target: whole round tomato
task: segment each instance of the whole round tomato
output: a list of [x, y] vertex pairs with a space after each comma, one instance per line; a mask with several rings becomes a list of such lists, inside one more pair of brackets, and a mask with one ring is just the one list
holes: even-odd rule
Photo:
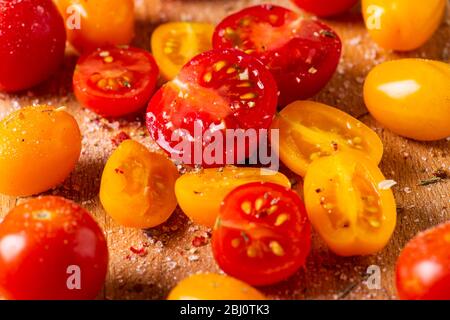
[[117, 46], [98, 49], [80, 57], [74, 72], [73, 80], [74, 92], [77, 99], [80, 103], [101, 115], [107, 117], [117, 117], [136, 112], [145, 106], [154, 91], [159, 73], [159, 70], [152, 55], [146, 51], [141, 49], [125, 46]]
[[134, 11], [134, 0], [129, 0], [54, 0], [58, 7], [66, 22], [67, 33], [69, 42], [80, 52], [85, 52], [93, 50], [100, 47], [116, 45], [125, 45], [130, 43], [134, 35], [135, 16]]
[[51, 0], [10, 0], [0, 2], [0, 91], [12, 92], [27, 89], [49, 78], [51, 74], [55, 72], [63, 60], [64, 56], [66, 36], [63, 19]]
[[292, 0], [297, 6], [304, 10], [312, 13], [318, 16], [322, 17], [326, 17], [338, 15], [343, 13], [347, 11], [353, 7], [359, 0]]
[[397, 261], [396, 272], [396, 281], [398, 294], [400, 299], [409, 300], [450, 300], [450, 222], [443, 224], [428, 230], [418, 235], [409, 242], [402, 251]]
[[[174, 159], [188, 165], [221, 166], [225, 164], [234, 164], [243, 160], [258, 148], [259, 129], [268, 129], [276, 112], [277, 98], [277, 86], [271, 74], [260, 61], [238, 50], [230, 49], [220, 49], [205, 52], [195, 57], [184, 66], [176, 78], [165, 85], [152, 97], [147, 112], [147, 126], [154, 140]], [[252, 129], [254, 134], [249, 136], [243, 143], [239, 143], [237, 134], [234, 140], [234, 148], [226, 149], [231, 145], [226, 141], [229, 129]]]
[[224, 275], [209, 273], [204, 274], [196, 274], [188, 277], [181, 281], [170, 293], [167, 299], [170, 300], [264, 300], [265, 298], [263, 294], [246, 283], [228, 276]]
[[270, 285], [281, 281], [292, 275], [304, 264], [310, 249], [310, 226], [304, 206], [298, 195], [288, 188], [272, 183], [256, 182], [243, 185], [235, 189], [225, 197], [213, 232], [212, 245], [214, 256], [219, 266], [228, 274], [252, 285]]
[[32, 199], [18, 206], [11, 210], [0, 225], [0, 291], [5, 292], [6, 297], [10, 299], [29, 300], [39, 300], [94, 299], [102, 288], [105, 280], [108, 262], [108, 253], [106, 241], [102, 231], [87, 211], [71, 201], [58, 197], [49, 196]]
[[337, 34], [326, 25], [318, 21], [304, 18], [292, 11], [281, 7], [267, 4], [247, 8], [225, 18], [216, 28], [213, 38], [213, 48], [234, 48], [239, 49], [257, 58], [264, 63], [274, 76], [280, 91], [279, 105], [283, 107], [296, 100], [303, 100], [311, 97], [320, 91], [329, 82], [337, 67], [341, 53], [341, 42]]

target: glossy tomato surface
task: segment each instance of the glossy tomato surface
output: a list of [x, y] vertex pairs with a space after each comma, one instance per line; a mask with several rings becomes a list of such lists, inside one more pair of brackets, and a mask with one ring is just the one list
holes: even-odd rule
[[27, 89], [49, 78], [57, 69], [63, 60], [65, 47], [66, 36], [63, 19], [51, 0], [9, 0], [0, 2], [0, 91], [12, 92]]
[[48, 196], [30, 200], [12, 209], [0, 225], [0, 291], [4, 291], [9, 299], [37, 300], [46, 299], [54, 300], [77, 299], [94, 299], [102, 288], [105, 280], [108, 262], [108, 254], [106, 241], [102, 231], [87, 211], [70, 201], [60, 197]]
[[318, 21], [304, 18], [292, 11], [278, 6], [270, 5], [259, 5], [242, 10], [224, 19], [216, 28], [213, 39], [213, 48], [234, 48], [239, 49], [261, 60], [271, 72], [276, 80], [280, 92], [279, 105], [283, 107], [296, 100], [306, 99], [311, 97], [321, 90], [331, 78], [337, 67], [341, 53], [341, 42], [338, 35], [326, 25]]
[[437, 226], [419, 234], [409, 242], [402, 251], [398, 259], [396, 269], [396, 281], [398, 294], [401, 299], [408, 300], [450, 300], [450, 222]]
[[70, 42], [78, 51], [84, 53], [102, 47], [116, 45], [126, 45], [130, 43], [134, 35], [134, 24], [135, 20], [134, 7], [134, 0], [129, 0], [54, 0], [58, 7], [66, 22], [67, 35]]
[[450, 137], [450, 65], [444, 62], [420, 59], [401, 59], [383, 63], [372, 69], [366, 79], [364, 86], [364, 97], [365, 103], [372, 116], [384, 126], [393, 132], [402, 136], [422, 141], [432, 141]]
[[[273, 77], [263, 64], [254, 58], [240, 51], [232, 49], [221, 49], [206, 52], [195, 57], [184, 67], [176, 78], [165, 85], [154, 95], [147, 109], [147, 126], [154, 140], [175, 160], [190, 165], [197, 164], [207, 166], [221, 166], [225, 163], [232, 164], [242, 161], [258, 148], [259, 129], [268, 129], [275, 114], [277, 102], [277, 88]], [[227, 129], [253, 129], [253, 134], [241, 144], [237, 138], [233, 140], [234, 147], [226, 141], [226, 133]]]
[[385, 247], [392, 235], [396, 224], [396, 205], [392, 190], [383, 187], [385, 178], [373, 160], [360, 153], [352, 151], [344, 151], [334, 155], [322, 158], [313, 162], [308, 169], [304, 182], [304, 196], [307, 212], [311, 223], [333, 252], [342, 256], [365, 255], [372, 254], [379, 251]]
[[321, 17], [326, 17], [338, 15], [343, 13], [347, 11], [353, 7], [359, 0], [292, 0], [297, 6], [304, 10], [314, 14]]
[[265, 299], [264, 295], [244, 282], [228, 276], [224, 275], [209, 273], [204, 274], [196, 274], [184, 279], [173, 288], [168, 297], [168, 300], [263, 300]]
[[90, 109], [105, 117], [117, 117], [137, 112], [147, 103], [155, 89], [157, 79], [159, 74], [159, 70], [153, 57], [150, 53], [144, 50], [127, 46], [117, 46], [98, 49], [80, 57], [74, 72], [73, 80], [74, 92], [79, 102]]
[[227, 195], [223, 203], [213, 232], [212, 245], [214, 256], [220, 267], [228, 274], [252, 285], [267, 285], [276, 283], [286, 279], [297, 271], [304, 264], [310, 249], [310, 226], [304, 206], [298, 195], [288, 188], [272, 183], [255, 182], [240, 186]]

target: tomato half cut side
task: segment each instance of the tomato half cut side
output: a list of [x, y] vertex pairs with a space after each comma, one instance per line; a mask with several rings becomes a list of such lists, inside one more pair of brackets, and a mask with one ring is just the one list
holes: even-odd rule
[[340, 58], [342, 45], [338, 35], [328, 26], [318, 21], [302, 17], [290, 10], [277, 6], [267, 4], [247, 8], [227, 17], [216, 27], [213, 39], [213, 48], [234, 48], [239, 49], [261, 60], [274, 75], [280, 92], [279, 105], [283, 107], [293, 101], [306, 99], [311, 97], [321, 90], [331, 78], [337, 67]]
[[[276, 112], [277, 98], [277, 86], [272, 76], [262, 63], [256, 59], [240, 51], [231, 49], [209, 51], [197, 56], [184, 66], [178, 76], [160, 89], [151, 100], [147, 112], [147, 126], [153, 138], [163, 150], [172, 156], [176, 156], [186, 165], [222, 166], [224, 164], [233, 164], [245, 158], [257, 148], [257, 141], [260, 129], [268, 129]], [[208, 139], [207, 135], [216, 136], [221, 133], [219, 139], [225, 139], [227, 129], [253, 129], [255, 134], [251, 135], [243, 144], [235, 143], [234, 149], [226, 150], [226, 141], [222, 140], [223, 146], [210, 153], [212, 161], [203, 156], [214, 144], [214, 139]], [[199, 146], [201, 158], [196, 157], [198, 149], [193, 149]]]
[[144, 50], [127, 46], [114, 46], [95, 50], [80, 57], [76, 66], [73, 79], [74, 92], [78, 101], [83, 105], [104, 117], [118, 117], [137, 112], [147, 103], [155, 89], [157, 79], [159, 74], [159, 70], [152, 55]]
[[376, 253], [384, 248], [392, 236], [396, 223], [396, 205], [392, 190], [382, 188], [385, 177], [371, 159], [360, 153], [349, 151], [337, 153], [337, 154], [319, 159], [313, 162], [308, 169], [304, 182], [304, 197], [308, 215], [312, 224], [333, 252], [341, 256], [366, 255]]
[[293, 191], [277, 184], [256, 182], [240, 186], [227, 195], [223, 203], [213, 232], [212, 245], [214, 256], [220, 267], [228, 274], [253, 285], [267, 285], [279, 282], [294, 274], [304, 264], [310, 248], [310, 227], [304, 206], [298, 195]]

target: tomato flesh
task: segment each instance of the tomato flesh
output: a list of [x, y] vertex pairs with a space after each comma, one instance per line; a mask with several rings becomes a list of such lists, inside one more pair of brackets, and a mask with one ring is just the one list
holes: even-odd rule
[[256, 182], [240, 186], [227, 195], [223, 203], [213, 232], [212, 245], [214, 256], [220, 267], [228, 274], [253, 285], [267, 285], [279, 282], [294, 274], [304, 264], [310, 248], [310, 226], [303, 203], [294, 191], [276, 184]]
[[147, 103], [155, 89], [157, 79], [159, 74], [159, 70], [152, 55], [146, 51], [141, 49], [125, 46], [117, 46], [98, 49], [80, 57], [74, 73], [73, 80], [74, 92], [79, 102], [100, 115], [107, 117], [117, 117], [136, 112], [140, 110]]
[[102, 288], [105, 280], [108, 262], [108, 253], [106, 241], [102, 231], [87, 211], [70, 201], [59, 197], [47, 196], [30, 200], [12, 209], [0, 225], [0, 292], [5, 292], [6, 297], [10, 299], [28, 300], [41, 299], [57, 300], [80, 299], [94, 299]]
[[[190, 165], [199, 164], [206, 166], [220, 166], [226, 163], [233, 164], [243, 159], [256, 149], [259, 129], [268, 129], [276, 112], [277, 90], [276, 83], [271, 75], [261, 63], [252, 57], [234, 49], [208, 51], [197, 56], [185, 65], [178, 76], [159, 90], [150, 101], [147, 112], [147, 126], [153, 138], [161, 148], [171, 155], [175, 155], [183, 159], [183, 163]], [[222, 148], [217, 155], [221, 156], [218, 161], [207, 162], [203, 156], [199, 159], [195, 157], [195, 145], [199, 145], [203, 155], [206, 148], [213, 144], [207, 139], [203, 139], [203, 134], [219, 131], [226, 138], [226, 129], [253, 129], [257, 131], [254, 136], [247, 140], [244, 147], [235, 145], [233, 153]], [[185, 132], [180, 139], [174, 139], [174, 134], [181, 131]], [[180, 141], [188, 142], [189, 148], [181, 148]], [[225, 160], [230, 154], [234, 155], [231, 163]]]
[[341, 53], [341, 42], [337, 34], [330, 28], [321, 22], [304, 18], [287, 9], [272, 5], [261, 5], [245, 9], [226, 18], [217, 26], [213, 38], [213, 48], [234, 48], [239, 49], [261, 60], [271, 72], [276, 80], [280, 92], [279, 105], [283, 107], [293, 101], [310, 98], [322, 89], [331, 78], [337, 67]]
[[9, 1], [0, 1], [0, 91], [12, 92], [27, 89], [49, 78], [51, 74], [55, 72], [62, 62], [64, 58], [66, 36], [63, 19], [51, 0], [11, 0]]
[[321, 17], [326, 17], [338, 15], [343, 13], [347, 11], [353, 7], [359, 0], [292, 0], [298, 7], [314, 14]]

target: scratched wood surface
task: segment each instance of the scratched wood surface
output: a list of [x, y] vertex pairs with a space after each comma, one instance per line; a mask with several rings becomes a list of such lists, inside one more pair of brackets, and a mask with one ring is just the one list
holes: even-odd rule
[[[394, 270], [395, 261], [402, 247], [418, 232], [450, 219], [450, 184], [448, 180], [428, 186], [418, 186], [419, 181], [432, 177], [434, 171], [442, 168], [450, 170], [450, 140], [431, 143], [421, 143], [401, 138], [384, 129], [373, 120], [365, 108], [362, 97], [362, 87], [365, 76], [374, 65], [386, 60], [408, 57], [420, 57], [449, 62], [450, 36], [450, 22], [447, 16], [432, 39], [420, 49], [411, 53], [397, 54], [380, 49], [371, 40], [365, 30], [358, 9], [345, 16], [327, 21], [341, 36], [344, 46], [343, 59], [332, 81], [314, 100], [338, 107], [356, 117], [376, 130], [384, 142], [385, 150], [381, 168], [387, 178], [395, 180], [398, 184], [393, 188], [398, 205], [398, 224], [392, 239], [387, 247], [378, 254], [365, 257], [341, 258], [331, 253], [317, 236], [313, 234], [313, 246], [306, 267], [285, 282], [262, 289], [270, 298], [281, 299], [395, 299]], [[75, 100], [71, 91], [71, 76], [76, 59], [75, 55], [68, 50], [65, 62], [60, 71], [53, 78], [36, 88], [16, 95], [0, 94], [0, 118], [15, 109], [32, 104], [45, 103], [53, 105], [64, 105], [76, 118], [83, 133], [83, 151], [77, 168], [64, 183], [48, 193], [64, 196], [81, 204], [91, 212], [105, 231], [110, 250], [110, 267], [104, 289], [99, 299], [164, 299], [172, 287], [183, 278], [195, 272], [219, 271], [211, 255], [209, 242], [203, 246], [194, 246], [192, 242], [195, 237], [209, 237], [209, 230], [192, 224], [178, 208], [168, 222], [157, 228], [145, 231], [120, 227], [106, 215], [98, 199], [99, 183], [104, 164], [114, 148], [113, 138], [122, 130], [152, 149], [157, 149], [149, 137], [141, 119], [125, 119], [109, 122], [82, 108]], [[202, 0], [136, 0], [137, 23], [135, 45], [148, 49], [151, 32], [160, 22], [181, 20], [217, 22], [228, 13], [252, 4], [263, 2], [254, 0], [218, 0], [214, 1]], [[370, 291], [364, 283], [367, 268], [370, 264], [381, 267], [381, 289]], [[0, 217], [4, 216], [11, 208], [26, 199], [0, 196]], [[294, 8], [288, 0], [280, 0], [272, 2]], [[299, 190], [302, 181], [283, 169], [296, 182]]]

